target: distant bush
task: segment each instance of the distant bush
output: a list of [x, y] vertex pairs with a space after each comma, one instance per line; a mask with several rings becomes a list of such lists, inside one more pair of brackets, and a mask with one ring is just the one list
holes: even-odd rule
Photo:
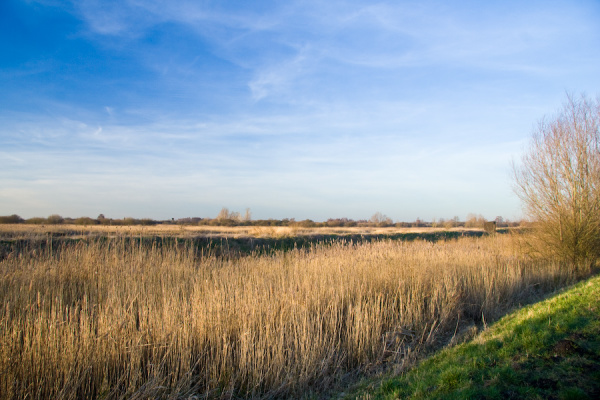
[[24, 220], [19, 216], [15, 214], [8, 216], [0, 216], [0, 224], [13, 224], [22, 223]]
[[104, 214], [99, 214], [97, 218], [98, 223], [104, 225], [110, 225], [112, 221], [111, 219], [105, 217]]
[[[216, 219], [222, 221], [232, 220], [235, 221], [242, 221], [242, 217], [240, 213], [239, 212], [229, 211], [227, 207], [223, 207], [217, 216]], [[246, 216], [249, 216], [249, 208], [246, 212]], [[231, 222], [226, 222], [226, 224], [231, 224]]]
[[73, 223], [77, 225], [94, 225], [99, 224], [99, 221], [88, 217], [81, 217], [74, 220]]
[[[465, 223], [460, 221], [459, 217], [455, 216], [454, 218], [446, 220], [442, 219], [439, 220], [438, 225], [443, 227], [446, 229], [457, 228], [455, 227], [465, 226]], [[423, 224], [424, 227], [427, 224]]]
[[344, 226], [344, 221], [343, 221], [340, 219], [329, 219], [326, 221], [326, 225], [329, 227], [340, 227]]
[[382, 227], [391, 226], [393, 223], [392, 219], [385, 215], [380, 212], [376, 212], [370, 219], [369, 222], [375, 225], [376, 226]]
[[230, 227], [239, 225], [238, 224], [238, 220], [227, 218], [225, 219], [223, 219], [215, 220], [219, 223], [216, 225], [226, 226], [230, 226]]
[[304, 220], [299, 222], [298, 221], [298, 225], [302, 227], [309, 228], [315, 227], [316, 225], [316, 224], [313, 220], [307, 219]]
[[25, 222], [27, 224], [43, 224], [47, 223], [47, 222], [46, 218], [38, 217], [34, 217], [32, 218], [26, 219]]
[[[203, 219], [204, 218], [192, 217], [188, 217], [184, 218], [180, 218], [174, 221], [178, 224], [185, 225], [196, 225], [200, 224]], [[154, 221], [152, 222], [156, 223], [158, 222]]]
[[418, 218], [410, 225], [413, 227], [424, 227], [427, 225], [419, 218]]
[[258, 220], [254, 221], [255, 225], [262, 226], [286, 226], [289, 222], [289, 220], [281, 220], [269, 219], [267, 220]]
[[472, 228], [483, 228], [486, 221], [484, 217], [480, 214], [478, 215], [471, 213], [467, 215], [467, 219], [465, 222], [465, 227]]
[[64, 220], [65, 219], [61, 216], [57, 214], [52, 214], [54, 215], [50, 215], [46, 220], [46, 223], [51, 224], [62, 224]]

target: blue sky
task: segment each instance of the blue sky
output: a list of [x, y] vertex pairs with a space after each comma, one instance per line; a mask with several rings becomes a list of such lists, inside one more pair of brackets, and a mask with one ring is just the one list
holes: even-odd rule
[[250, 207], [254, 218], [367, 219], [378, 210], [396, 220], [466, 217], [469, 212], [512, 219], [521, 217], [520, 205], [511, 188], [511, 160], [518, 160], [537, 122], [560, 108], [566, 92], [596, 96], [600, 91], [600, 1], [581, 1], [292, 1], [40, 0], [0, 2], [0, 216], [16, 213], [24, 217], [53, 215], [155, 218], [214, 217], [222, 207], [241, 212]]

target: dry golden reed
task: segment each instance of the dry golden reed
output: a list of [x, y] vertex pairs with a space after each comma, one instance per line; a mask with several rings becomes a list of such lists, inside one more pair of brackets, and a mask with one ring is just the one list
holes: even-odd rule
[[433, 243], [386, 241], [358, 244], [341, 243], [308, 249], [230, 259], [198, 254], [192, 245], [141, 246], [122, 239], [82, 242], [57, 249], [11, 255], [0, 262], [0, 392], [3, 399], [151, 398], [224, 397], [292, 397], [309, 388], [325, 389], [343, 373], [379, 363], [401, 361], [406, 350], [434, 340], [442, 332], [453, 332], [458, 319], [479, 318], [493, 319], [533, 290], [547, 290], [570, 279], [567, 272], [552, 265], [536, 265], [518, 255], [506, 234], [494, 237]]
[[86, 226], [69, 224], [47, 225], [15, 224], [0, 224], [0, 239], [42, 239], [50, 235], [55, 235], [79, 238], [137, 236], [179, 237], [183, 238], [206, 237], [232, 237], [236, 238], [245, 237], [289, 237], [323, 235], [387, 235], [415, 233], [482, 231], [482, 229], [457, 227], [448, 229], [444, 228], [412, 227], [326, 227], [304, 228], [297, 225], [287, 226], [236, 226], [186, 225], [171, 225], [163, 224], [147, 226], [139, 225], [126, 226], [112, 225], [90, 225]]

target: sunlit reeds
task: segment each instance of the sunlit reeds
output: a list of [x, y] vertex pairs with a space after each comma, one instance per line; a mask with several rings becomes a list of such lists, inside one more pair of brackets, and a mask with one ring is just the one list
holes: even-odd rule
[[548, 290], [570, 279], [567, 272], [551, 265], [537, 265], [521, 257], [512, 247], [508, 235], [434, 243], [386, 241], [359, 244], [341, 243], [298, 250], [230, 259], [200, 253], [191, 245], [133, 245], [131, 241], [119, 239], [84, 242], [11, 255], [0, 262], [0, 393], [2, 398], [178, 398], [193, 395], [213, 397], [239, 396], [243, 397], [294, 396], [309, 388], [325, 389], [344, 373], [370, 365], [401, 361], [405, 354], [455, 328], [459, 319], [492, 319], [533, 292]]
[[458, 231], [482, 231], [482, 229], [460, 227], [447, 229], [441, 228], [367, 227], [321, 227], [307, 228], [296, 225], [290, 226], [237, 226], [187, 225], [163, 224], [146, 226], [142, 225], [87, 225], [59, 224], [55, 225], [9, 224], [0, 224], [0, 239], [5, 238], [12, 239], [16, 238], [35, 239], [42, 239], [48, 235], [55, 235], [79, 238], [80, 237], [110, 237], [135, 236], [162, 236], [190, 238], [201, 236], [214, 237], [275, 237], [287, 237], [325, 235], [387, 235], [412, 233]]

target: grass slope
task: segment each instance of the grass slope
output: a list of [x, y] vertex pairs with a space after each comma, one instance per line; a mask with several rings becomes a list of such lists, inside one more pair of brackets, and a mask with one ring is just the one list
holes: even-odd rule
[[405, 374], [385, 381], [374, 391], [355, 394], [350, 397], [367, 399], [600, 399], [600, 277], [595, 277], [542, 302], [529, 306], [503, 318], [472, 341], [440, 352]]

